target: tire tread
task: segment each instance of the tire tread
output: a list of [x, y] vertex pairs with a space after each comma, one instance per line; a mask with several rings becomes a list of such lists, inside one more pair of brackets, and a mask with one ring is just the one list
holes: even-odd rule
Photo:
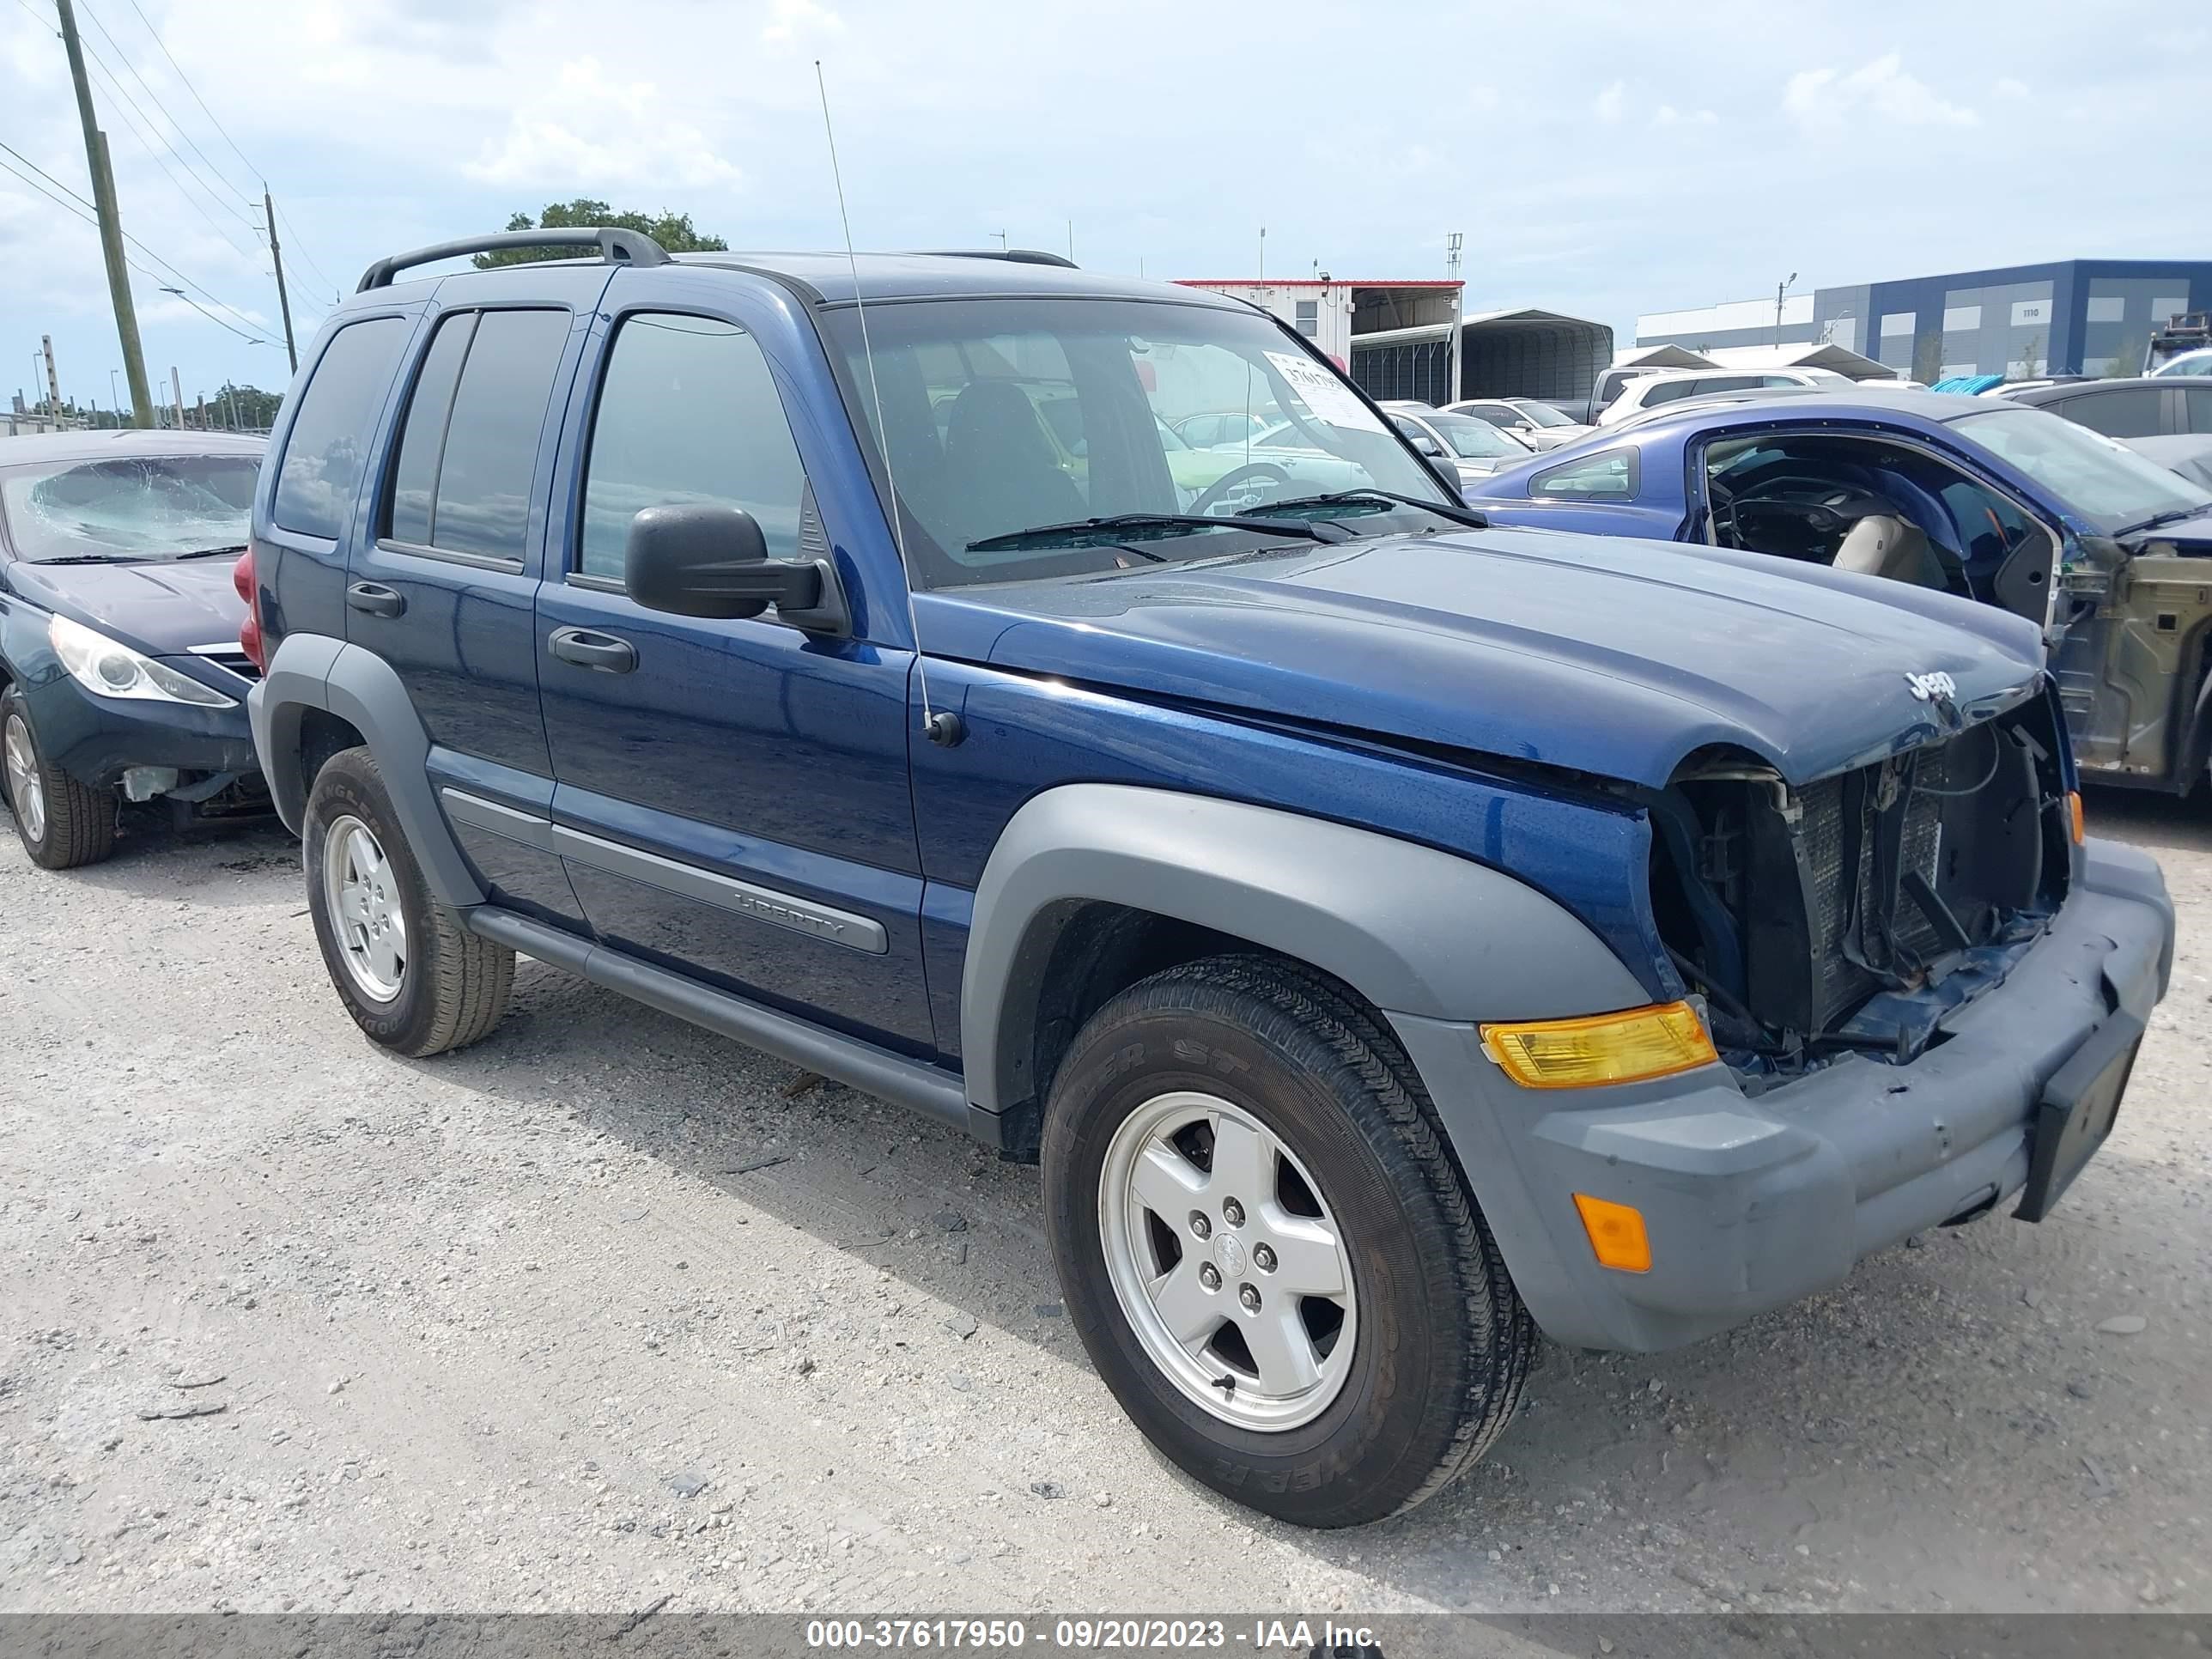
[[30, 734], [40, 771], [48, 829], [43, 844], [34, 846], [24, 833], [20, 818], [15, 820], [18, 833], [34, 862], [49, 870], [71, 869], [104, 860], [112, 855], [117, 838], [119, 807], [113, 788], [91, 788], [47, 761], [20, 694], [11, 689], [0, 702], [0, 709], [19, 714]]
[[333, 791], [343, 791], [356, 798], [351, 810], [365, 817], [393, 867], [411, 914], [419, 912], [428, 927], [429, 948], [409, 964], [429, 969], [428, 982], [410, 988], [428, 999], [426, 1012], [410, 1013], [396, 1026], [358, 1001], [334, 957], [320, 908], [320, 877], [311, 854], [307, 873], [310, 907], [334, 987], [356, 1024], [377, 1043], [408, 1058], [427, 1058], [469, 1046], [488, 1036], [505, 1015], [511, 991], [516, 957], [511, 949], [470, 933], [458, 914], [439, 903], [428, 889], [405, 834], [391, 810], [380, 769], [369, 749], [356, 746], [333, 756], [319, 771], [309, 800], [305, 838], [311, 848]]
[[1448, 1143], [1432, 1100], [1395, 1036], [1328, 978], [1300, 963], [1261, 957], [1240, 956], [1203, 959], [1166, 970], [1152, 982], [1202, 984], [1257, 998], [1322, 1041], [1360, 1081], [1419, 1170], [1437, 1209], [1431, 1218], [1409, 1206], [1413, 1225], [1438, 1225], [1463, 1285], [1469, 1316], [1489, 1313], [1489, 1340], [1479, 1351], [1464, 1355], [1463, 1403], [1452, 1441], [1426, 1476], [1392, 1511], [1401, 1515], [1433, 1496], [1479, 1460], [1512, 1421], [1539, 1342], [1533, 1320], [1514, 1291], [1501, 1252], [1474, 1202]]

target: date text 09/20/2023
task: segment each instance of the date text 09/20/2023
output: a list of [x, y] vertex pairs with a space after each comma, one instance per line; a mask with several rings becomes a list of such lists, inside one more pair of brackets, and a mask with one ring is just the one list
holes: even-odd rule
[[1331, 1620], [1255, 1619], [1240, 1626], [1223, 1619], [1130, 1617], [1058, 1618], [1049, 1630], [1031, 1631], [1023, 1620], [923, 1618], [833, 1619], [809, 1620], [805, 1632], [807, 1647], [816, 1650], [946, 1649], [989, 1652], [1018, 1650], [1030, 1646], [1074, 1650], [1161, 1650], [1243, 1648], [1257, 1652], [1363, 1650], [1373, 1646], [1373, 1634], [1365, 1628], [1337, 1626]]

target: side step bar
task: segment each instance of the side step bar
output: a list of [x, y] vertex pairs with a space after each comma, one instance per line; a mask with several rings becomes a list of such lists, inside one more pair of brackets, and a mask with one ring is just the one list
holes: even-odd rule
[[675, 1016], [870, 1094], [933, 1115], [997, 1146], [997, 1115], [971, 1109], [961, 1079], [948, 1072], [831, 1031], [496, 907], [479, 906], [461, 913], [470, 932]]

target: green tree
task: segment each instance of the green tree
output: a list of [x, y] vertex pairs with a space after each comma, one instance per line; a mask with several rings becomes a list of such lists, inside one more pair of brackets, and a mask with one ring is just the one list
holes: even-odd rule
[[[506, 226], [509, 231], [567, 227], [617, 227], [643, 233], [668, 252], [726, 251], [728, 244], [720, 237], [697, 232], [690, 216], [664, 210], [657, 216], [616, 211], [605, 202], [580, 198], [569, 202], [548, 204], [536, 219], [526, 213], [515, 213]], [[480, 270], [561, 256], [564, 249], [515, 249], [475, 255], [472, 262]], [[592, 251], [592, 244], [580, 244], [573, 252], [579, 254]]]

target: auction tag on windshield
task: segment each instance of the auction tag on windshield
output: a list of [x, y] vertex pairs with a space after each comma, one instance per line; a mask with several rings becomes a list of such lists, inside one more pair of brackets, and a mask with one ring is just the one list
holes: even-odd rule
[[1379, 417], [1362, 402], [1353, 392], [1325, 367], [1308, 358], [1293, 354], [1269, 351], [1264, 354], [1318, 421], [1333, 427], [1383, 433], [1386, 429]]

